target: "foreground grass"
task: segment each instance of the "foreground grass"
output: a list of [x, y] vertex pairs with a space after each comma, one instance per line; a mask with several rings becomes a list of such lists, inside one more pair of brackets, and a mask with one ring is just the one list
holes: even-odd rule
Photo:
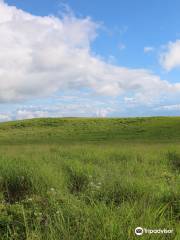
[[[34, 240], [56, 240], [60, 239], [79, 240], [92, 240], [96, 239], [103, 240], [136, 239], [134, 232], [135, 227], [139, 226], [152, 229], [173, 229], [173, 234], [143, 235], [142, 239], [180, 239], [180, 233], [180, 160], [179, 125], [178, 118], [156, 118], [139, 120], [135, 119], [94, 120], [83, 119], [39, 120], [8, 123], [0, 125], [0, 142], [5, 144], [0, 146], [0, 240], [19, 240], [23, 239]], [[170, 137], [173, 131], [174, 140]], [[135, 137], [131, 138], [134, 130]], [[155, 133], [155, 128], [160, 129]], [[121, 127], [122, 123], [127, 127]], [[142, 132], [141, 136], [138, 131]]]

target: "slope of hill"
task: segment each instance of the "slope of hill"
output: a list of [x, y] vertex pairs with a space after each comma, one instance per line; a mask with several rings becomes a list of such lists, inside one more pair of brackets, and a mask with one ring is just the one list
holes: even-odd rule
[[0, 124], [0, 143], [28, 143], [64, 143], [62, 142], [70, 143], [79, 141], [88, 142], [106, 142], [115, 141], [120, 142], [124, 141], [141, 142], [180, 142], [180, 117], [153, 117], [151, 118], [128, 118], [120, 119], [116, 118], [112, 119], [101, 119], [93, 118], [95, 119], [77, 118], [60, 118], [38, 119], [9, 122]]

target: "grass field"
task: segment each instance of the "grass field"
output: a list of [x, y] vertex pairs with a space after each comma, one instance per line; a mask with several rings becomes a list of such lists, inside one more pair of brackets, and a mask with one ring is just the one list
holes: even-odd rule
[[[180, 239], [180, 117], [159, 117], [155, 118], [100, 119], [63, 118], [59, 119], [36, 119], [4, 123], [0, 123], [0, 240], [118, 240], [151, 239]], [[134, 229], [139, 226], [149, 229], [173, 229], [173, 234], [147, 234], [137, 237], [134, 233]]]

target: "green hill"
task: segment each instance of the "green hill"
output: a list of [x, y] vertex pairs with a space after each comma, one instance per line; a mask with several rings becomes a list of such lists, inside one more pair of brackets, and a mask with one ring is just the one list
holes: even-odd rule
[[0, 240], [133, 240], [138, 239], [134, 232], [135, 228], [139, 226], [148, 229], [162, 229], [172, 230], [172, 233], [156, 234], [144, 234], [140, 238], [144, 240], [180, 240], [180, 234], [180, 117], [154, 117], [150, 118], [115, 118], [109, 119], [61, 118], [38, 119], [0, 123]]
[[141, 142], [180, 142], [180, 117], [152, 117], [150, 118], [124, 118], [100, 119], [94, 118], [90, 119], [82, 118], [60, 118], [38, 119], [18, 121], [3, 123], [0, 124], [0, 144], [10, 143], [12, 144], [25, 143], [64, 143], [62, 142], [70, 143], [79, 141], [88, 142], [106, 142], [115, 141], [120, 142], [124, 141]]

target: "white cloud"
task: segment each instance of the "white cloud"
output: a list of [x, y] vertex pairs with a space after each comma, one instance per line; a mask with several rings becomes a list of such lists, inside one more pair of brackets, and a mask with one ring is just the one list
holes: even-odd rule
[[180, 104], [174, 104], [172, 105], [167, 105], [161, 106], [157, 108], [155, 109], [157, 110], [162, 110], [175, 111], [179, 111], [180, 109]]
[[17, 106], [10, 112], [5, 113], [7, 114], [0, 114], [0, 121], [16, 120], [25, 119], [39, 118], [50, 117], [104, 117], [111, 116], [111, 114], [117, 110], [116, 102], [109, 100], [104, 101], [96, 100], [90, 100], [90, 99], [83, 96], [78, 98], [77, 96], [64, 96], [64, 101], [62, 97], [60, 103], [58, 99], [52, 104], [42, 104]]
[[27, 110], [25, 109], [23, 110], [19, 110], [16, 112], [15, 119], [19, 120], [22, 119], [26, 119], [39, 118], [48, 117], [48, 112], [46, 111], [41, 111], [35, 110], [35, 111], [27, 109]]
[[108, 116], [109, 114], [110, 113], [114, 111], [113, 109], [109, 108], [100, 108], [102, 109], [98, 109], [96, 112], [96, 116], [98, 117], [102, 117], [103, 118]]
[[144, 46], [144, 53], [154, 52], [153, 51], [155, 50], [154, 47], [150, 46], [146, 46], [145, 48]]
[[124, 97], [124, 103], [130, 105], [134, 106], [135, 105], [137, 104], [136, 99], [133, 97]]
[[8, 114], [0, 114], [0, 122], [8, 121], [12, 119], [11, 118]]
[[176, 40], [175, 42], [168, 42], [170, 43], [166, 46], [164, 46], [164, 51], [161, 53], [160, 58], [161, 65], [168, 71], [169, 71], [175, 68], [180, 67], [180, 40]]
[[[70, 89], [74, 90], [79, 89], [89, 89], [97, 94], [116, 96], [131, 91], [135, 98], [146, 102], [153, 101], [153, 99], [159, 97], [163, 94], [176, 93], [180, 93], [180, 84], [172, 84], [167, 81], [162, 81], [159, 77], [144, 69], [130, 69], [113, 65], [94, 55], [91, 50], [91, 42], [96, 38], [98, 25], [89, 18], [79, 19], [71, 15], [60, 19], [53, 16], [41, 17], [33, 15], [1, 2], [0, 3], [0, 93], [0, 102], [11, 102], [23, 100], [31, 98], [49, 96], [54, 93], [64, 91]], [[21, 116], [25, 113], [19, 112]]]

